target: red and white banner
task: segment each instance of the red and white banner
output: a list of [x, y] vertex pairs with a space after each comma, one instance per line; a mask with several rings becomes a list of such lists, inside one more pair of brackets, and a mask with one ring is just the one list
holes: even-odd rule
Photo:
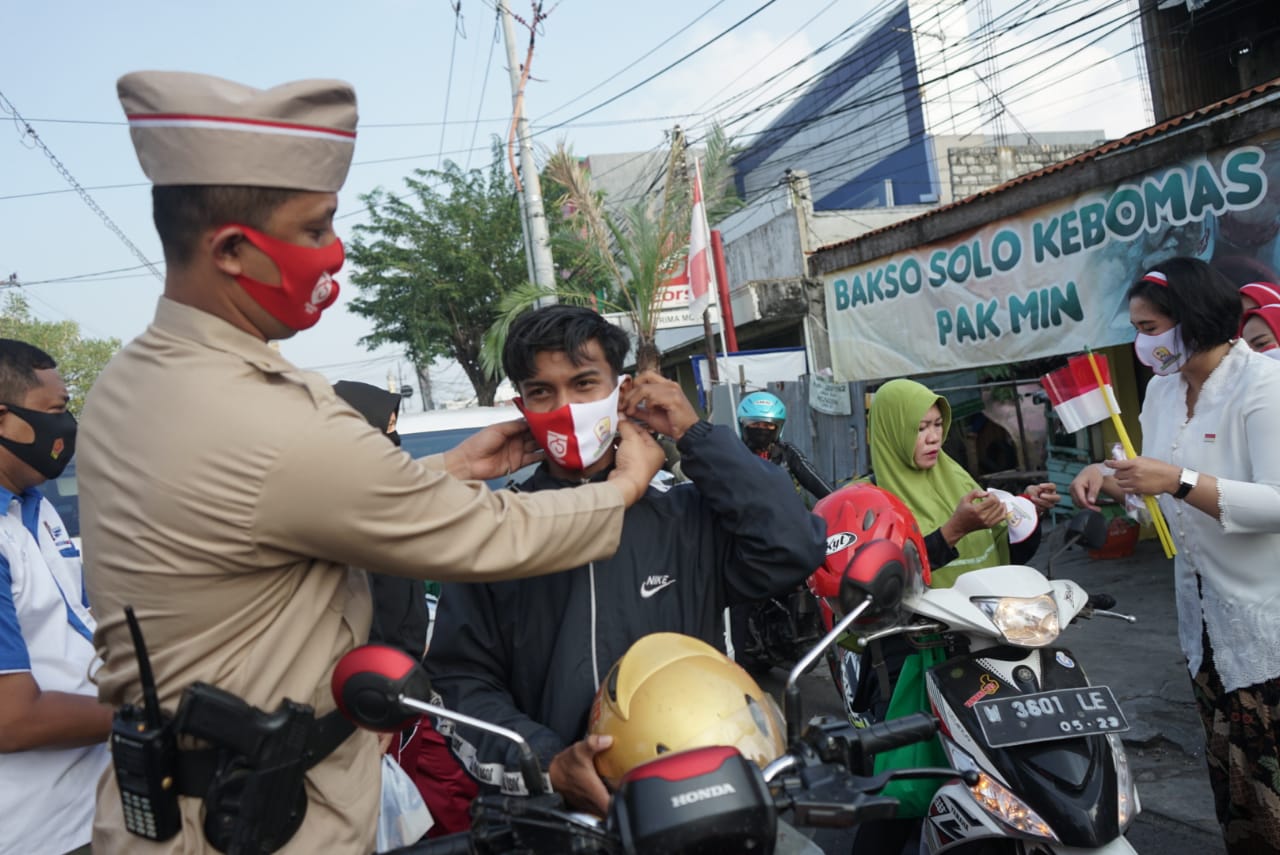
[[698, 319], [708, 307], [717, 286], [709, 249], [710, 234], [703, 197], [700, 165], [700, 161], [695, 161], [695, 179], [693, 191], [693, 208], [687, 270], [692, 297], [690, 304], [691, 314]]
[[1102, 387], [1098, 382], [1087, 355], [1071, 357], [1066, 366], [1041, 377], [1041, 383], [1066, 432], [1074, 432], [1109, 418], [1108, 398], [1116, 413], [1121, 412], [1111, 386], [1109, 366], [1105, 357], [1095, 353], [1094, 357], [1103, 380]]

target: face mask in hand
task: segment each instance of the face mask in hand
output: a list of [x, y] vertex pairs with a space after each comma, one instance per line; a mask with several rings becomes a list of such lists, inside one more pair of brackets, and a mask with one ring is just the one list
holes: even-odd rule
[[1139, 361], [1151, 368], [1154, 373], [1160, 376], [1166, 376], [1176, 373], [1186, 362], [1189, 355], [1182, 340], [1180, 325], [1176, 325], [1164, 332], [1156, 335], [1137, 333], [1134, 343], [1134, 348]]
[[5, 404], [9, 411], [30, 425], [34, 433], [34, 440], [29, 443], [22, 443], [0, 436], [0, 445], [48, 480], [56, 479], [62, 474], [74, 454], [77, 425], [75, 418], [70, 412], [52, 413], [33, 410], [11, 404]]
[[554, 462], [568, 470], [583, 471], [599, 461], [608, 451], [617, 435], [619, 417], [618, 408], [620, 385], [609, 396], [597, 401], [569, 404], [545, 413], [538, 413], [527, 410], [521, 398], [516, 398], [515, 403], [524, 416], [530, 431], [538, 444]]

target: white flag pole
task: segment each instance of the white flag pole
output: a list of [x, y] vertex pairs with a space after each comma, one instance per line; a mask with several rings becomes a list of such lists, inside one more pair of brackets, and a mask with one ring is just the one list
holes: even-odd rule
[[[709, 297], [712, 303], [721, 309], [716, 322], [718, 327], [722, 354], [726, 361], [726, 368], [730, 368], [726, 336], [725, 336], [723, 307], [719, 307], [719, 278], [715, 267], [709, 223], [706, 217], [705, 189], [702, 184], [701, 167], [701, 158], [695, 158], [695, 174], [698, 187], [698, 194], [703, 207], [703, 215], [697, 227], [705, 230], [703, 237], [705, 241], [710, 279], [716, 285], [710, 291]], [[736, 413], [737, 405], [733, 378], [729, 376], [726, 380], [730, 403], [730, 423], [736, 425]]]

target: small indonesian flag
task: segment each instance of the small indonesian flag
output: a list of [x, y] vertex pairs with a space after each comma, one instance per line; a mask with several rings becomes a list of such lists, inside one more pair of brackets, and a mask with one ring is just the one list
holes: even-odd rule
[[691, 294], [690, 308], [692, 317], [699, 318], [709, 306], [716, 287], [715, 275], [709, 250], [710, 235], [703, 198], [700, 165], [700, 161], [695, 161], [695, 180], [693, 190], [693, 207], [687, 271]]
[[1110, 383], [1109, 366], [1105, 357], [1095, 354], [1095, 359], [1105, 384], [1100, 388], [1087, 356], [1070, 357], [1066, 366], [1042, 377], [1041, 384], [1046, 391], [1055, 412], [1061, 421], [1066, 432], [1072, 433], [1109, 418], [1108, 398], [1116, 413], [1121, 412]]

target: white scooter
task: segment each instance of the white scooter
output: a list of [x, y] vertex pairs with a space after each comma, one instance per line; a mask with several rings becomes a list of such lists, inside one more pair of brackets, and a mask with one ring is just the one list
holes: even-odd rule
[[[979, 772], [979, 782], [972, 787], [957, 778], [944, 784], [932, 799], [922, 832], [922, 851], [1022, 855], [1087, 852], [1111, 855], [1135, 852], [1122, 835], [1141, 808], [1119, 733], [1129, 726], [1110, 688], [1090, 684], [1081, 666], [1066, 648], [1052, 646], [1065, 626], [1077, 617], [1108, 616], [1135, 622], [1133, 617], [1106, 611], [1115, 601], [1101, 594], [1091, 599], [1075, 581], [1051, 580], [1031, 566], [1009, 565], [964, 573], [951, 588], [927, 589], [904, 598], [903, 610], [915, 620], [865, 636], [867, 641], [900, 633], [941, 639], [947, 658], [925, 674], [929, 700], [941, 724], [940, 740], [954, 769]], [[1084, 512], [1070, 521], [1062, 550], [1076, 542], [1097, 549], [1105, 539], [1105, 524], [1098, 513]]]

